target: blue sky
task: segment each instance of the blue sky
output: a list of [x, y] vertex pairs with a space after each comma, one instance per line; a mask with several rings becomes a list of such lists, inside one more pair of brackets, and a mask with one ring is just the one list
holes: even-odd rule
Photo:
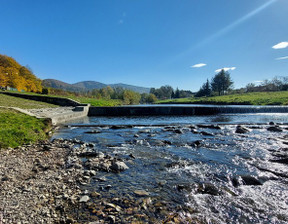
[[1, 33], [0, 38], [0, 53], [14, 57], [20, 64], [29, 65], [37, 76], [42, 79], [51, 78], [58, 79], [69, 83], [90, 80], [106, 83], [123, 83], [148, 87], [159, 87], [163, 85], [170, 85], [175, 88], [197, 91], [207, 78], [210, 80], [218, 69], [224, 68], [228, 69], [234, 82], [236, 88], [243, 87], [248, 83], [272, 78], [276, 76], [288, 76], [288, 0], [131, 0], [26, 0], [0, 0], [1, 7], [0, 20]]

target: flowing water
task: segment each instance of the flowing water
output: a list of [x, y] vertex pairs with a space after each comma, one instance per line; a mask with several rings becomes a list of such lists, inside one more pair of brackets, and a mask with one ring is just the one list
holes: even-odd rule
[[[165, 206], [188, 222], [194, 223], [288, 223], [288, 170], [287, 161], [288, 145], [287, 129], [288, 115], [283, 114], [226, 114], [209, 116], [151, 117], [91, 117], [71, 123], [56, 132], [53, 138], [75, 138], [87, 142], [95, 143], [95, 150], [115, 155], [124, 160], [130, 169], [118, 174], [112, 173], [98, 173], [99, 177], [105, 177], [106, 182], [92, 181], [87, 189], [100, 191], [103, 197], [110, 198], [128, 198], [137, 200], [137, 196], [132, 193], [136, 190], [143, 190], [148, 193], [155, 206], [161, 207]], [[145, 215], [161, 220], [164, 216], [156, 209], [150, 211], [146, 208]], [[267, 130], [270, 120], [280, 125], [282, 132], [272, 132]], [[238, 124], [245, 125], [249, 132], [242, 134], [234, 133]], [[94, 135], [86, 133], [93, 130], [97, 130]], [[107, 185], [113, 186], [108, 190], [104, 190]], [[123, 125], [111, 129], [111, 125]]]

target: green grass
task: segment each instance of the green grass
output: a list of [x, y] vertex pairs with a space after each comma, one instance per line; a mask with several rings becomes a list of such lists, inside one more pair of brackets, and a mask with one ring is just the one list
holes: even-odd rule
[[158, 101], [155, 103], [162, 104], [170, 104], [168, 103], [174, 104], [172, 103], [179, 104], [201, 104], [234, 105], [288, 105], [288, 91], [282, 91], [278, 92], [254, 92], [250, 93], [238, 94], [219, 96], [210, 97], [190, 98], [185, 98], [169, 100]]
[[[122, 100], [114, 99], [107, 100], [103, 99], [98, 99], [89, 97], [77, 96], [71, 94], [71, 95], [64, 96], [60, 95], [52, 95], [48, 94], [50, 95], [44, 95], [45, 96], [51, 97], [68, 98], [72, 99], [84, 104], [91, 104], [91, 106], [116, 106], [123, 105], [123, 101]], [[44, 96], [41, 94], [26, 92], [22, 93], [22, 92], [9, 91], [9, 92], [21, 94], [37, 95]], [[41, 103], [38, 101], [34, 101], [32, 102], [36, 102], [35, 105], [38, 104], [37, 102]], [[0, 107], [1, 105], [1, 99], [0, 100]], [[45, 103], [42, 104], [45, 105]], [[1, 93], [0, 96], [1, 97]], [[52, 105], [51, 103], [50, 105]]]
[[16, 107], [24, 109], [44, 108], [58, 107], [55, 105], [37, 101], [29, 100], [17, 97], [10, 96], [2, 94], [0, 94], [0, 106], [9, 107]]
[[90, 104], [92, 105], [90, 106], [118, 106], [123, 104], [124, 103], [120, 100], [114, 99], [107, 100], [103, 99], [99, 99], [84, 97], [69, 96], [69, 98], [77, 101], [81, 103]]
[[23, 114], [12, 109], [0, 108], [0, 149], [11, 147], [16, 147], [20, 145], [34, 143], [40, 140], [46, 139], [47, 137], [46, 132], [50, 129], [50, 125], [48, 121], [44, 119], [39, 119]]

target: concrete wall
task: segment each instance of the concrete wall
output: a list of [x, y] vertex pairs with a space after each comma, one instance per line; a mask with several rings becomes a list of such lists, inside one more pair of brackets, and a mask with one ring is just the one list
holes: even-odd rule
[[257, 107], [249, 106], [245, 107], [233, 106], [194, 106], [196, 107], [190, 106], [149, 106], [146, 107], [142, 106], [123, 106], [119, 107], [90, 107], [89, 110], [88, 116], [169, 116], [178, 115], [176, 116], [187, 115], [210, 115], [222, 113], [288, 113], [288, 107], [284, 106], [273, 106]]
[[22, 98], [32, 100], [44, 102], [53, 104], [61, 106], [84, 106], [87, 104], [82, 104], [78, 102], [71, 99], [66, 98], [52, 97], [47, 96], [43, 95], [32, 95], [15, 93], [7, 92], [0, 92], [1, 94], [5, 94], [8, 95]]
[[52, 120], [52, 124], [54, 125], [64, 123], [73, 120], [85, 117], [88, 115], [89, 108], [89, 104], [88, 106], [78, 106], [73, 109], [73, 111], [52, 116], [49, 118]]

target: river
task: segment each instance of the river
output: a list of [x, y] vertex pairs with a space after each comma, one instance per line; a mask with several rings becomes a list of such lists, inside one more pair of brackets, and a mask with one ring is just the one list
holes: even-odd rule
[[[140, 209], [144, 215], [138, 218], [144, 222], [163, 222], [170, 214], [177, 214], [177, 219], [189, 223], [288, 223], [288, 172], [287, 159], [288, 145], [287, 128], [288, 116], [284, 113], [268, 113], [266, 114], [224, 114], [209, 116], [182, 116], [126, 117], [89, 117], [75, 121], [60, 129], [54, 134], [53, 138], [77, 139], [85, 142], [94, 143], [94, 151], [104, 152], [120, 158], [128, 165], [129, 169], [117, 174], [113, 173], [99, 172], [89, 185], [82, 187], [88, 190], [100, 192], [102, 199], [109, 200], [119, 199], [118, 202], [125, 199], [139, 202], [139, 195], [135, 195], [134, 191], [141, 190], [149, 195], [150, 205]], [[234, 133], [238, 124], [247, 128], [248, 132], [243, 134]], [[118, 215], [127, 223], [128, 216], [135, 213], [120, 212]], [[279, 129], [272, 131], [267, 128], [276, 126], [269, 122], [279, 123]]]

